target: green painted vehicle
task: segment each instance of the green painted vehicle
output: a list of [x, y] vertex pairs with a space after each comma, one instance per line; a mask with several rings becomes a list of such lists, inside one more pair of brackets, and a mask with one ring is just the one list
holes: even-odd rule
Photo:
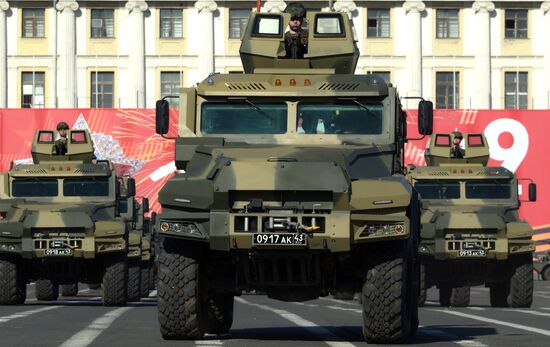
[[534, 268], [536, 272], [540, 274], [542, 280], [546, 281], [550, 281], [550, 252], [548, 252], [543, 255], [538, 257], [537, 257], [533, 263]]
[[[78, 288], [77, 283], [102, 283], [104, 305], [109, 306], [125, 305], [127, 300], [127, 273], [128, 231], [118, 212], [118, 202], [120, 198], [114, 166], [110, 161], [94, 160], [93, 145], [89, 132], [85, 130], [68, 130], [67, 151], [65, 155], [54, 155], [54, 132], [49, 130], [37, 130], [32, 145], [33, 164], [14, 165], [9, 172], [0, 174], [0, 278], [0, 305], [23, 304], [26, 298], [26, 284], [36, 280], [36, 292], [38, 300], [57, 300], [59, 293], [59, 285], [64, 285], [63, 294], [72, 296]], [[135, 182], [128, 191], [129, 197], [135, 193]]]
[[[519, 218], [518, 178], [510, 171], [503, 167], [486, 167], [490, 152], [484, 134], [464, 134], [464, 157], [460, 159], [452, 158], [450, 134], [433, 134], [428, 142], [425, 154], [427, 166], [412, 168], [407, 176], [420, 194], [422, 210], [422, 239], [419, 249], [421, 260], [421, 288], [419, 304], [424, 305], [427, 287], [437, 286], [439, 290], [439, 301], [442, 306], [464, 307], [469, 305], [471, 286], [484, 285], [490, 288], [490, 302], [493, 307], [529, 307], [532, 302], [533, 291], [532, 258], [535, 245], [532, 240], [533, 230], [529, 224]], [[532, 182], [529, 186], [529, 201], [536, 201], [536, 187]]]
[[[167, 339], [200, 339], [207, 333], [226, 334], [232, 325], [234, 296], [251, 290], [281, 301], [303, 301], [342, 292], [361, 293], [364, 338], [368, 341], [386, 343], [406, 341], [418, 328], [419, 263], [417, 258], [420, 226], [419, 198], [402, 173], [404, 144], [406, 140], [406, 113], [402, 110], [397, 90], [377, 76], [353, 74], [359, 54], [353, 35], [353, 24], [346, 14], [313, 12], [306, 15], [310, 24], [308, 52], [303, 59], [284, 59], [284, 26], [291, 19], [288, 14], [254, 13], [249, 20], [240, 49], [245, 74], [213, 74], [195, 87], [182, 89], [180, 95], [179, 133], [176, 139], [175, 160], [179, 172], [165, 184], [158, 195], [163, 212], [157, 216], [156, 229], [162, 238], [158, 286], [158, 309], [162, 336]], [[420, 101], [419, 132], [431, 134], [432, 103]], [[168, 127], [168, 102], [157, 102], [157, 133], [166, 135]]]

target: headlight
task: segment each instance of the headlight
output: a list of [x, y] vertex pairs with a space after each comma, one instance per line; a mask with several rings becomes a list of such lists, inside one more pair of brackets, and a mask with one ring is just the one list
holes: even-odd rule
[[204, 236], [197, 226], [193, 223], [185, 222], [162, 221], [160, 224], [160, 231], [167, 233], [172, 233], [195, 237], [204, 238]]

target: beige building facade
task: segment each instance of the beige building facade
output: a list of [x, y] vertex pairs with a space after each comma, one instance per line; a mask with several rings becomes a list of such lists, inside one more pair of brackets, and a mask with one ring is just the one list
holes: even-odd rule
[[[79, 107], [152, 108], [157, 98], [177, 94], [178, 88], [195, 84], [212, 72], [237, 73], [242, 70], [238, 53], [240, 38], [250, 12], [255, 11], [256, 1], [218, 1], [210, 0], [188, 1], [74, 1], [70, 0], [32, 1], [0, 0], [0, 108], [40, 107], [65, 108]], [[356, 73], [376, 73], [397, 86], [402, 96], [421, 96], [434, 102], [437, 108], [508, 109], [550, 109], [550, 40], [546, 37], [550, 30], [550, 1], [341, 1], [306, 1], [301, 2], [309, 9], [345, 12], [353, 19], [360, 56]], [[263, 12], [282, 12], [289, 1], [261, 1]]]

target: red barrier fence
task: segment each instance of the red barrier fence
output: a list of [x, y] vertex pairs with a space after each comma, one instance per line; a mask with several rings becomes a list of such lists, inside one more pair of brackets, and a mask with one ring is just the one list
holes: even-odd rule
[[[32, 137], [36, 129], [54, 129], [59, 121], [64, 120], [73, 128], [87, 127], [93, 134], [95, 145], [100, 157], [113, 160], [119, 169], [133, 174], [138, 184], [138, 195], [149, 197], [152, 209], [158, 209], [157, 193], [174, 170], [173, 159], [174, 142], [163, 138], [155, 134], [155, 121], [154, 110], [146, 109], [0, 109], [0, 171], [7, 171], [11, 161], [29, 159]], [[502, 165], [515, 172], [521, 178], [529, 178], [534, 180], [538, 187], [538, 202], [524, 202], [520, 210], [522, 215], [537, 231], [538, 251], [550, 250], [550, 189], [550, 180], [546, 172], [550, 167], [550, 160], [546, 159], [545, 149], [550, 148], [550, 139], [548, 127], [550, 123], [550, 111], [480, 110], [434, 110], [434, 132], [450, 132], [457, 130], [464, 132], [484, 132], [488, 139], [491, 154], [490, 165]], [[419, 141], [412, 141], [406, 145], [406, 160], [417, 165], [424, 165], [423, 153], [426, 139]], [[416, 136], [416, 112], [409, 112], [409, 137]], [[177, 113], [173, 110], [171, 133], [175, 134]]]

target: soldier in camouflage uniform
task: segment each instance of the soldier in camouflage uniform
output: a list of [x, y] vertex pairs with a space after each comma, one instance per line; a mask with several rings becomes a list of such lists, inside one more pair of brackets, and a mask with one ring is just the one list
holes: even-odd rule
[[452, 133], [453, 141], [451, 148], [451, 158], [458, 159], [463, 159], [465, 154], [465, 153], [464, 149], [460, 148], [460, 144], [463, 138], [463, 136], [460, 132], [456, 131]]
[[293, 59], [303, 59], [305, 54], [307, 54], [308, 46], [308, 30], [302, 28], [303, 21], [306, 14], [305, 6], [295, 2], [288, 5], [285, 11], [290, 14], [291, 18], [289, 24], [289, 31], [285, 33], [284, 39], [286, 54], [286, 58]]

